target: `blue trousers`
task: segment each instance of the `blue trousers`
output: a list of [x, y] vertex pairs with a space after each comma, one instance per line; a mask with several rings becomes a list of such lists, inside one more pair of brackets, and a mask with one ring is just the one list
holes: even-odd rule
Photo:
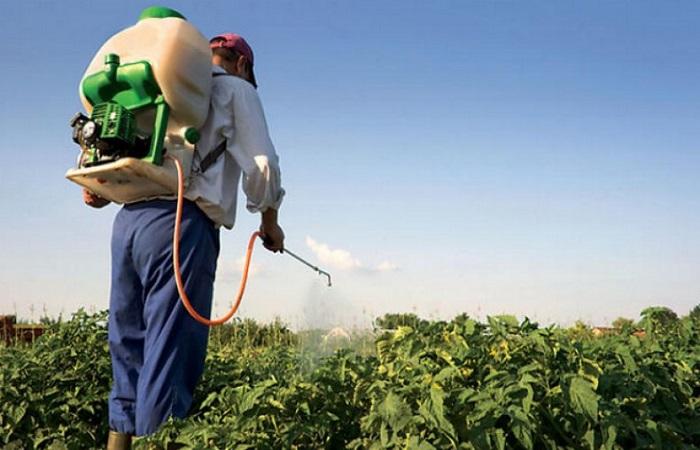
[[[117, 214], [114, 222], [111, 246], [112, 250], [112, 271], [108, 333], [113, 375], [113, 384], [109, 399], [109, 425], [112, 430], [141, 436], [153, 433], [171, 416], [184, 418], [190, 409], [194, 389], [203, 371], [208, 337], [208, 327], [198, 323], [190, 317], [180, 301], [173, 275], [172, 254], [172, 240], [176, 202], [164, 200], [153, 200], [124, 206]], [[206, 318], [210, 316], [216, 264], [219, 251], [219, 232], [210, 219], [193, 203], [186, 201], [183, 209], [180, 256], [182, 275], [188, 297], [197, 311]]]

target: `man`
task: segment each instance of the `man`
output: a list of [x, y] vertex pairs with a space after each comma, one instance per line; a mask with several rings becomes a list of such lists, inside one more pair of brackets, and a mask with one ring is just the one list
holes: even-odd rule
[[[109, 340], [113, 371], [113, 385], [109, 400], [110, 449], [130, 448], [131, 436], [152, 434], [169, 416], [185, 418], [191, 405], [193, 392], [203, 370], [209, 329], [190, 317], [181, 303], [173, 277], [172, 256], [172, 239], [176, 202], [170, 199], [157, 199], [124, 205], [115, 218], [112, 237], [112, 282], [110, 299]], [[210, 317], [214, 277], [219, 249], [219, 226], [230, 228], [234, 226], [238, 181], [243, 174], [242, 188], [247, 198], [247, 210], [261, 213], [260, 229], [267, 249], [274, 252], [283, 250], [284, 235], [276, 216], [284, 194], [281, 186], [278, 158], [269, 136], [253, 70], [253, 52], [247, 42], [237, 34], [227, 33], [215, 37], [210, 41], [214, 76], [208, 117], [202, 129], [193, 164], [193, 174], [184, 198], [180, 252], [182, 277], [192, 304], [201, 315]], [[85, 203], [98, 208], [110, 203], [86, 190], [82, 194]], [[222, 153], [217, 157], [217, 147]]]

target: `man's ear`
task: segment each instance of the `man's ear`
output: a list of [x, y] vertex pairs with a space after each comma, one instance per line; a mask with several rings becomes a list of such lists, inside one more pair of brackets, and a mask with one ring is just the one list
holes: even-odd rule
[[241, 74], [245, 74], [246, 72], [246, 65], [247, 61], [245, 57], [241, 55], [240, 54], [235, 64], [238, 73]]

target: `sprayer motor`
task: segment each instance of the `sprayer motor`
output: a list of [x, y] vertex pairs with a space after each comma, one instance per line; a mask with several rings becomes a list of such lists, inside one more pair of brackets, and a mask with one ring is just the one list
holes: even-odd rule
[[135, 117], [132, 112], [115, 102], [96, 104], [89, 118], [81, 113], [76, 113], [70, 122], [73, 132], [72, 137], [74, 142], [81, 146], [82, 151], [79, 164], [80, 167], [89, 167], [115, 161], [122, 157], [130, 157], [141, 158], [147, 155], [151, 140], [140, 136], [136, 134]]

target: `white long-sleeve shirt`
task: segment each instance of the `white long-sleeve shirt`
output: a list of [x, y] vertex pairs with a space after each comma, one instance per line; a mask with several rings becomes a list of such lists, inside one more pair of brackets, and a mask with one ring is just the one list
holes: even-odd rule
[[[199, 156], [193, 163], [195, 171], [202, 159], [226, 138], [227, 142], [226, 150], [205, 172], [193, 175], [184, 196], [194, 202], [218, 225], [231, 229], [235, 222], [238, 182], [243, 174], [242, 187], [247, 199], [247, 209], [251, 212], [263, 212], [268, 208], [279, 209], [285, 192], [281, 186], [281, 178], [277, 155], [270, 138], [261, 102], [256, 90], [248, 81], [235, 76], [215, 76], [213, 80], [209, 114], [200, 132], [201, 138], [197, 145]], [[225, 73], [224, 68], [214, 65], [214, 73]]]

